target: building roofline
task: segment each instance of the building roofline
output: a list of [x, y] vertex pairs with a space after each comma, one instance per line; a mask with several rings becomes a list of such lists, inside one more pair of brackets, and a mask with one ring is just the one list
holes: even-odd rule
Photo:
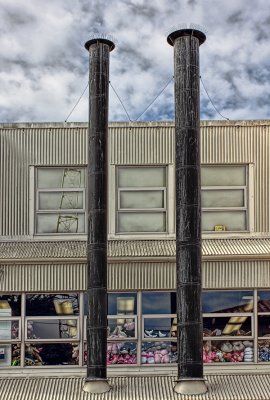
[[[0, 123], [0, 129], [8, 129], [41, 128], [45, 129], [52, 128], [88, 128], [88, 122], [21, 122], [15, 123]], [[270, 126], [270, 120], [200, 120], [201, 127], [208, 126]], [[152, 121], [116, 122], [109, 122], [109, 128], [120, 127], [126, 127], [130, 128], [135, 127], [169, 127], [174, 126], [174, 121]]]

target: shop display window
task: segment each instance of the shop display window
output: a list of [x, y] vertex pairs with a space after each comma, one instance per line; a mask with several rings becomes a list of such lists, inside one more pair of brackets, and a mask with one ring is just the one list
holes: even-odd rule
[[176, 314], [176, 292], [142, 292], [142, 314]]
[[240, 313], [253, 312], [254, 304], [253, 291], [203, 291], [202, 296], [202, 307], [203, 313]]
[[258, 313], [269, 313], [270, 315], [270, 291], [258, 291], [257, 303], [257, 307]]
[[1, 295], [0, 298], [0, 317], [5, 316], [10, 316], [14, 317], [17, 316], [21, 316], [21, 295], [11, 295], [7, 294], [5, 295]]
[[204, 342], [203, 347], [203, 362], [207, 364], [212, 363], [233, 363], [254, 362], [254, 345], [253, 341], [249, 340], [227, 340], [222, 341], [214, 340], [208, 340]]
[[26, 319], [26, 327], [25, 331], [27, 332], [27, 339], [33, 339], [37, 340], [44, 339], [52, 340], [63, 339], [78, 339], [78, 330], [77, 328], [78, 322], [75, 318], [67, 320], [65, 319]]
[[136, 293], [128, 292], [130, 293], [124, 292], [126, 293], [109, 293], [108, 296], [108, 315], [136, 315], [137, 313], [137, 295]]
[[225, 336], [252, 336], [252, 320], [251, 316], [239, 315], [232, 314], [227, 316], [218, 316], [220, 315], [214, 316], [212, 315], [208, 317], [203, 316], [203, 336], [208, 337], [212, 336], [216, 337]]
[[0, 347], [0, 367], [13, 367], [20, 366], [21, 364], [21, 346], [19, 343], [13, 344], [2, 344], [1, 342]]
[[127, 341], [125, 342], [108, 342], [107, 345], [107, 365], [119, 365], [123, 364], [128, 365], [132, 365], [137, 364], [137, 342]]
[[3, 341], [16, 341], [20, 340], [20, 330], [21, 332], [20, 325], [20, 320], [18, 319], [9, 319], [1, 317], [0, 320], [0, 342]]
[[258, 340], [258, 362], [269, 362], [270, 360], [270, 339], [265, 339], [261, 340]]
[[125, 338], [129, 338], [136, 339], [137, 335], [136, 333], [137, 331], [136, 327], [137, 323], [135, 318], [129, 318], [109, 317], [108, 320], [108, 328], [107, 326], [108, 337], [107, 335], [108, 340], [113, 339], [117, 339], [124, 340]]
[[25, 366], [40, 366], [75, 365], [79, 365], [79, 343], [42, 343], [25, 343]]
[[30, 294], [26, 296], [26, 316], [54, 316], [61, 315], [59, 316], [72, 315], [79, 315], [79, 298], [78, 294]]
[[144, 338], [154, 339], [157, 338], [169, 338], [174, 336], [172, 328], [174, 320], [174, 315], [170, 316], [162, 317], [155, 318], [157, 317], [143, 317], [143, 332]]
[[141, 363], [151, 365], [155, 364], [168, 364], [177, 362], [177, 343], [170, 341], [148, 341], [148, 342], [142, 342]]

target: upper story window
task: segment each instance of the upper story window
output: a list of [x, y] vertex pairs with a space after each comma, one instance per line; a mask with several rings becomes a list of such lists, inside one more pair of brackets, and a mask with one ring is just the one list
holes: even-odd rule
[[167, 206], [166, 183], [166, 167], [149, 167], [119, 167], [117, 179], [118, 186], [117, 213], [117, 233], [158, 233], [167, 231]]
[[201, 170], [202, 200], [202, 231], [246, 231], [248, 228], [248, 191], [247, 166], [216, 166], [202, 166]]
[[55, 167], [51, 168], [41, 167], [36, 169], [36, 211], [35, 230], [37, 234], [63, 234], [86, 233], [85, 212], [85, 169], [73, 167]]

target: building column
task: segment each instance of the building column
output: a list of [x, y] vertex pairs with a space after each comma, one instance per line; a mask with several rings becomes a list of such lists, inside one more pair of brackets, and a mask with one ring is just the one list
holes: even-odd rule
[[204, 393], [208, 390], [203, 377], [203, 370], [202, 347], [203, 343], [201, 297], [201, 196], [200, 173], [200, 101], [199, 46], [207, 39], [201, 31], [190, 29], [181, 29], [171, 33], [167, 39], [168, 43], [174, 47], [175, 111], [175, 165], [176, 197], [176, 243], [177, 307], [177, 335], [178, 357], [178, 379], [174, 391], [183, 394], [197, 394]]
[[92, 393], [103, 393], [110, 390], [107, 378], [106, 354], [107, 350], [107, 223], [108, 153], [108, 112], [109, 90], [109, 53], [114, 47], [114, 43], [107, 39], [101, 38], [97, 38], [87, 41], [85, 46], [89, 53], [89, 118], [88, 141], [88, 166], [87, 170], [88, 196], [88, 225], [87, 258], [88, 277], [87, 288], [88, 305], [87, 326], [87, 345], [88, 349], [87, 362], [87, 375], [83, 390]]

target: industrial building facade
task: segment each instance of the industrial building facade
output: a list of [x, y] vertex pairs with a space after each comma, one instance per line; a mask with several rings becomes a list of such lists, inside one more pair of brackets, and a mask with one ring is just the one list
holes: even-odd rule
[[[87, 124], [61, 124], [1, 124], [0, 129], [0, 196], [0, 368], [3, 373], [42, 373], [84, 374], [86, 358], [86, 326], [87, 304], [85, 300], [86, 278], [87, 191], [92, 189], [86, 187], [87, 145]], [[201, 126], [202, 253], [203, 291], [203, 357], [207, 373], [219, 371], [253, 371], [255, 366], [257, 370], [268, 371], [270, 367], [270, 166], [270, 121], [202, 121]], [[107, 360], [109, 375], [144, 374], [171, 374], [176, 372], [177, 348], [176, 337], [175, 254], [175, 214], [174, 125], [170, 122], [147, 123], [112, 123], [109, 127], [109, 156], [108, 331]]]

